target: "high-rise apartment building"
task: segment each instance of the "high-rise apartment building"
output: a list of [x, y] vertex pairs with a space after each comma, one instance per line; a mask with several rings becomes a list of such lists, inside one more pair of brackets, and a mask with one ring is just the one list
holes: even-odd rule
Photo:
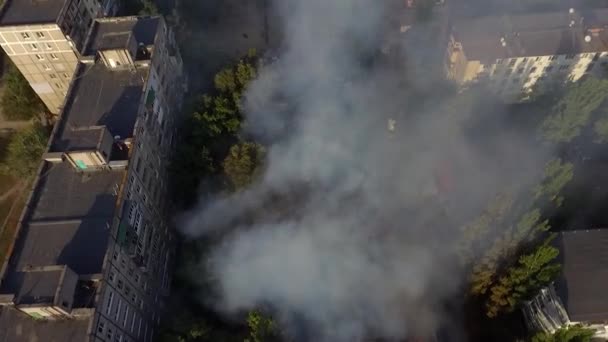
[[53, 132], [18, 231], [9, 259], [0, 272], [0, 342], [39, 341], [152, 341], [157, 332], [166, 297], [169, 293], [171, 268], [174, 257], [174, 237], [167, 220], [167, 164], [174, 142], [186, 81], [179, 52], [172, 31], [160, 17], [96, 18], [83, 44], [83, 61], [76, 69], [74, 80], [67, 91], [65, 106]]
[[579, 80], [585, 74], [602, 72], [608, 65], [608, 9], [591, 9], [583, 11], [573, 9], [569, 11], [548, 13], [496, 16], [468, 19], [454, 24], [445, 59], [448, 77], [461, 85], [466, 85], [480, 80], [489, 81], [489, 87], [507, 102], [518, 102], [526, 99], [533, 90], [541, 91], [554, 87], [556, 83]]
[[8, 56], [25, 77], [51, 113], [58, 114], [61, 110], [70, 83], [74, 75], [85, 40], [94, 19], [101, 17], [115, 14], [117, 9], [116, 0], [6, 0], [0, 11], [0, 45]]

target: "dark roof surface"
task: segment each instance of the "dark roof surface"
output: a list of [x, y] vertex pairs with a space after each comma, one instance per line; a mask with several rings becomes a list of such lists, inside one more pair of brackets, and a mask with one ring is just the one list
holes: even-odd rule
[[141, 43], [146, 46], [153, 44], [157, 31], [160, 20], [160, 17], [129, 17], [125, 18], [111, 18], [97, 19], [95, 23], [89, 45], [84, 54], [88, 56], [97, 52], [95, 51], [109, 49], [126, 48], [131, 37], [135, 39], [138, 44]]
[[69, 97], [58, 132], [58, 136], [52, 144], [51, 151], [56, 152], [87, 149], [96, 145], [100, 137], [99, 126], [105, 125], [113, 137], [118, 135], [122, 138], [127, 138], [132, 136], [147, 70], [140, 70], [133, 72], [129, 70], [115, 71], [108, 70], [102, 63], [86, 66], [77, 74], [75, 83]]
[[593, 230], [561, 232], [556, 240], [556, 244], [559, 246], [563, 267], [562, 277], [557, 283], [557, 291], [562, 299], [571, 321], [594, 322], [608, 320], [608, 296], [606, 296], [606, 285], [608, 281], [608, 229], [597, 229]]
[[7, 1], [5, 9], [0, 20], [0, 25], [6, 26], [9, 25], [13, 25], [41, 23], [55, 23], [60, 12], [67, 0], [5, 0]]
[[0, 307], [0, 338], [0, 342], [82, 342], [86, 341], [88, 327], [91, 319], [77, 319], [53, 321], [45, 321], [35, 320], [23, 313], [11, 307]]
[[19, 280], [20, 286], [15, 297], [15, 303], [24, 304], [53, 303], [57, 289], [60, 283], [63, 269], [56, 267], [56, 269], [45, 271], [23, 272], [19, 274]]
[[[116, 192], [122, 177], [122, 172], [112, 171], [101, 171], [93, 173], [77, 173], [68, 162], [48, 164], [43, 177], [37, 187], [32, 202], [32, 212], [27, 223], [23, 227], [12, 257], [10, 272], [17, 272], [29, 266], [67, 265], [78, 274], [91, 274], [100, 272], [110, 233], [108, 226], [113, 218], [116, 202]], [[3, 285], [3, 292], [7, 292]]]
[[[561, 12], [503, 16], [490, 16], [473, 19], [464, 20], [455, 24], [453, 30], [456, 40], [462, 43], [464, 52], [469, 60], [494, 60], [500, 58], [505, 58], [531, 56], [543, 56], [608, 51], [608, 9], [597, 9], [573, 14], [566, 12]], [[586, 31], [591, 28], [606, 28], [594, 36]], [[590, 35], [592, 38], [590, 42], [585, 42], [585, 35]], [[501, 38], [505, 39], [506, 46], [502, 45]]]

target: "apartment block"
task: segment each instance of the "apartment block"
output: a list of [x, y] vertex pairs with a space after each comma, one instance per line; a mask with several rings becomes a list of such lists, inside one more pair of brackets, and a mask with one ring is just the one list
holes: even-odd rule
[[60, 119], [56, 124], [20, 225], [9, 262], [3, 266], [0, 275], [0, 341], [153, 341], [170, 287], [170, 276], [175, 253], [175, 240], [167, 219], [167, 160], [172, 148], [186, 83], [182, 62], [172, 31], [160, 17], [123, 17], [95, 19], [83, 45], [83, 63], [78, 64]]
[[96, 18], [115, 14], [117, 9], [117, 0], [6, 0], [0, 10], [0, 44], [5, 52], [25, 77], [51, 113], [59, 114], [64, 103], [68, 88], [76, 70], [80, 53], [93, 21]]
[[491, 89], [507, 102], [518, 102], [526, 100], [533, 91], [542, 92], [563, 83], [576, 81], [587, 74], [603, 74], [608, 66], [608, 9], [594, 9], [583, 11], [572, 9], [562, 12], [482, 17], [454, 23], [445, 58], [447, 77], [462, 86], [480, 81], [487, 81]]

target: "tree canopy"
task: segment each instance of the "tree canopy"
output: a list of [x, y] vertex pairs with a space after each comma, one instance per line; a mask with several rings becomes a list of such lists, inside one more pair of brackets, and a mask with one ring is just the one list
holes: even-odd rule
[[37, 95], [30, 86], [28, 82], [13, 64], [9, 63], [3, 79], [4, 86], [2, 95], [0, 99], [0, 107], [2, 110], [2, 115], [8, 120], [29, 120], [44, 112], [45, 108], [43, 104]]
[[14, 134], [7, 148], [7, 152], [5, 162], [4, 169], [10, 173], [18, 177], [27, 177], [33, 175], [36, 171], [41, 161], [41, 155], [45, 152], [47, 143], [49, 137], [47, 128], [38, 123], [36, 123], [31, 126]]
[[552, 334], [551, 333], [543, 332], [538, 333], [532, 337], [531, 342], [590, 342], [595, 332], [593, 329], [586, 328], [580, 325], [574, 325], [559, 329]]
[[231, 184], [232, 190], [239, 190], [251, 184], [259, 174], [264, 161], [265, 153], [265, 149], [259, 144], [251, 142], [244, 142], [232, 146], [227, 157], [226, 158], [223, 163], [224, 172]]
[[564, 95], [558, 103], [553, 107], [551, 115], [545, 119], [541, 126], [541, 134], [544, 141], [551, 143], [567, 143], [579, 136], [584, 126], [588, 124], [592, 114], [603, 102], [608, 94], [608, 80], [606, 80], [590, 77], [583, 80], [570, 84], [566, 90]]

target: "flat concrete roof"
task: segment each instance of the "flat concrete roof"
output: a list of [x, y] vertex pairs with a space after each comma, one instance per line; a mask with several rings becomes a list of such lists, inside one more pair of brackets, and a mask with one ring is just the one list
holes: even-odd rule
[[136, 42], [145, 46], [153, 45], [160, 21], [160, 17], [124, 17], [122, 18], [102, 18], [95, 21], [91, 37], [88, 46], [85, 50], [85, 55], [95, 54], [99, 50], [126, 48], [130, 38], [135, 39]]
[[11, 307], [0, 307], [0, 338], [0, 342], [83, 342], [88, 340], [88, 329], [91, 319], [90, 317], [79, 319], [48, 321], [34, 320], [29, 316]]
[[36, 24], [47, 23], [55, 23], [59, 15], [67, 0], [5, 0], [5, 4], [0, 19], [0, 26]]
[[51, 305], [54, 301], [56, 292], [60, 283], [63, 270], [58, 268], [53, 270], [26, 272], [19, 272], [20, 284], [18, 291], [15, 296], [15, 303], [20, 304], [42, 304]]
[[105, 125], [112, 136], [119, 136], [124, 139], [132, 136], [138, 109], [142, 95], [144, 82], [147, 76], [148, 70], [137, 69], [137, 71], [125, 70], [109, 70], [101, 63], [91, 65], [84, 65], [76, 76], [74, 85], [65, 106], [57, 137], [52, 143], [51, 152], [59, 152], [88, 149], [92, 146], [96, 146], [99, 139], [98, 127]]

